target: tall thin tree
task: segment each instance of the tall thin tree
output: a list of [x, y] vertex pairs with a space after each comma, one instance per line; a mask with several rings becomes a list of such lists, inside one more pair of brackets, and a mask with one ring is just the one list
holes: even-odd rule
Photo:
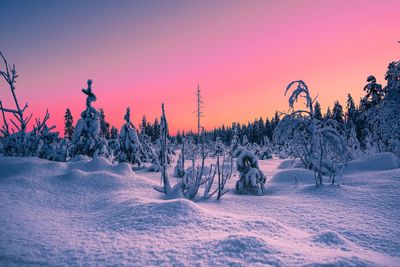
[[200, 143], [201, 135], [202, 131], [201, 122], [201, 117], [205, 116], [204, 115], [203, 111], [204, 105], [203, 107], [203, 102], [201, 94], [201, 90], [199, 84], [198, 84], [196, 92], [196, 99], [197, 105], [195, 113], [196, 113], [197, 117], [197, 143]]

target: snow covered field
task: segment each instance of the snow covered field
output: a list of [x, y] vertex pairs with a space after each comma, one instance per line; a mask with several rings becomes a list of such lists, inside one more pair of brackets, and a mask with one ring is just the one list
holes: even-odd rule
[[[400, 172], [398, 159], [391, 154], [381, 154], [351, 162], [336, 186], [326, 185], [315, 189], [313, 175], [310, 171], [277, 168], [283, 161], [276, 159], [260, 161], [260, 166], [267, 176], [267, 193], [263, 196], [236, 195], [233, 190], [224, 196], [221, 201], [212, 200], [192, 202], [184, 199], [174, 200], [163, 200], [161, 194], [151, 188], [160, 183], [160, 173], [148, 173], [143, 170], [133, 172], [127, 164], [112, 165], [103, 158], [64, 163], [52, 162], [36, 158], [0, 158], [0, 265], [141, 265], [182, 266], [250, 265], [297, 266], [330, 264], [336, 266], [400, 266]], [[226, 186], [233, 189], [237, 178], [233, 176]]]

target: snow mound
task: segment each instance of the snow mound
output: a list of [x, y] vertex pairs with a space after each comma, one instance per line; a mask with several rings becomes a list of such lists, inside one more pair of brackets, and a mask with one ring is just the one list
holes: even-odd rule
[[315, 182], [314, 174], [311, 170], [301, 169], [288, 169], [277, 172], [273, 177], [272, 176], [271, 183], [295, 184], [299, 183], [304, 184], [314, 184]]
[[113, 167], [112, 163], [105, 158], [101, 157], [96, 157], [91, 160], [87, 161], [88, 160], [83, 160], [70, 163], [70, 166], [75, 169], [79, 169], [87, 172], [91, 172], [105, 170], [109, 170]]
[[123, 186], [124, 183], [119, 176], [110, 172], [104, 171], [88, 172], [77, 169], [74, 169], [54, 178], [54, 182], [63, 186], [67, 189], [71, 189], [79, 191], [91, 190], [92, 191], [109, 191], [117, 189]]
[[111, 169], [115, 172], [121, 175], [131, 175], [133, 174], [132, 167], [127, 163], [120, 163], [116, 165]]
[[288, 160], [283, 160], [277, 167], [277, 169], [283, 169], [296, 168], [300, 168], [302, 164], [302, 162], [298, 159], [286, 159]]
[[286, 160], [285, 160], [280, 163], [277, 167], [277, 169], [287, 169], [291, 167], [291, 164], [292, 160], [290, 159]]
[[346, 239], [336, 232], [331, 230], [324, 230], [312, 236], [311, 240], [315, 243], [328, 246], [343, 246], [347, 243]]
[[159, 231], [170, 228], [183, 227], [186, 229], [197, 227], [204, 224], [207, 219], [207, 214], [204, 213], [197, 204], [185, 199], [176, 199], [174, 200], [162, 200], [153, 202], [133, 201], [126, 201], [110, 206], [102, 220], [102, 224], [108, 228], [117, 231], [148, 231], [151, 225], [151, 231]]
[[348, 163], [346, 169], [345, 167], [344, 173], [364, 172], [367, 171], [377, 171], [395, 169], [400, 167], [400, 163], [399, 159], [396, 155], [392, 153], [386, 152], [387, 153], [382, 153], [371, 155], [366, 156], [355, 160]]
[[208, 266], [213, 266], [217, 265], [230, 266], [263, 265], [268, 265], [279, 266], [283, 263], [274, 255], [278, 252], [274, 249], [261, 238], [250, 235], [242, 234], [236, 235], [229, 235], [221, 239], [218, 239], [204, 244], [200, 247], [194, 247], [194, 253], [197, 258], [204, 258], [204, 254], [206, 254], [208, 260], [206, 264]]
[[92, 158], [86, 155], [78, 155], [69, 160], [69, 162], [87, 161], [90, 161]]

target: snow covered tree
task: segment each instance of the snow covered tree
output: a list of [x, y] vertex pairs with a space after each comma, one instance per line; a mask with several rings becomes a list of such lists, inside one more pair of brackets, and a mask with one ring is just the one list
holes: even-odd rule
[[269, 136], [264, 136], [262, 144], [262, 146], [256, 154], [258, 158], [258, 159], [263, 160], [272, 158], [273, 148], [272, 150], [272, 145], [268, 137]]
[[222, 156], [222, 155], [224, 152], [224, 145], [223, 145], [221, 137], [217, 137], [216, 140], [213, 151], [213, 156]]
[[230, 155], [232, 156], [234, 155], [236, 150], [240, 147], [240, 140], [237, 134], [237, 129], [235, 129], [234, 132], [234, 134], [231, 141], [230, 150]]
[[78, 121], [75, 127], [75, 131], [72, 137], [71, 142], [71, 152], [72, 156], [80, 155], [86, 155], [91, 157], [100, 156], [108, 157], [107, 140], [101, 136], [100, 119], [100, 112], [95, 109], [91, 104], [97, 99], [95, 95], [92, 90], [92, 80], [89, 79], [87, 82], [88, 87], [86, 89], [82, 89], [82, 92], [87, 96], [86, 101], [86, 109], [81, 113], [81, 117]]
[[110, 138], [108, 141], [108, 148], [111, 162], [112, 161], [114, 161], [118, 157], [121, 152], [121, 146], [119, 140], [119, 136], [118, 129], [113, 126], [112, 125], [110, 132]]
[[73, 119], [71, 112], [69, 108], [67, 108], [64, 117], [65, 121], [64, 128], [64, 137], [70, 140], [71, 140], [74, 132]]
[[356, 159], [362, 156], [363, 154], [362, 149], [361, 151], [361, 146], [356, 133], [356, 129], [352, 121], [351, 120], [348, 124], [348, 129], [347, 146], [349, 155], [349, 159], [352, 160]]
[[117, 159], [120, 162], [127, 162], [132, 164], [136, 164], [140, 167], [142, 163], [141, 159], [144, 154], [143, 148], [141, 144], [136, 130], [130, 119], [130, 110], [128, 106], [126, 113], [124, 117], [125, 123], [121, 128], [119, 137], [119, 141], [121, 146], [121, 150], [119, 155]]
[[317, 101], [316, 101], [314, 106], [314, 110], [315, 118], [319, 120], [323, 120], [323, 117], [321, 107], [319, 102]]
[[250, 144], [248, 139], [247, 135], [243, 135], [242, 140], [242, 146], [245, 147], [249, 147]]
[[152, 142], [154, 142], [160, 138], [160, 123], [158, 118], [155, 118], [151, 131], [152, 133], [151, 138]]
[[[370, 103], [370, 108], [365, 113], [366, 119], [369, 125], [371, 131], [372, 137], [370, 136], [368, 141], [375, 140], [375, 144], [378, 145], [379, 151], [386, 151], [393, 152], [400, 156], [400, 61], [390, 63], [387, 71], [385, 77], [387, 84], [383, 90], [384, 94], [382, 92], [380, 86], [376, 84], [376, 81], [372, 81], [366, 86], [373, 96], [371, 98]], [[382, 99], [380, 97], [384, 95]]]
[[[325, 121], [316, 120], [313, 107], [315, 100], [311, 98], [307, 85], [301, 80], [290, 82], [286, 89], [285, 94], [291, 89], [294, 84], [298, 86], [293, 90], [289, 100], [290, 113], [285, 115], [277, 127], [274, 133], [274, 139], [276, 143], [283, 145], [287, 145], [294, 154], [291, 155], [299, 158], [305, 168], [313, 170], [316, 174], [316, 186], [322, 185], [322, 173], [328, 170], [333, 172], [337, 171], [333, 167], [335, 161], [342, 166], [347, 162], [347, 148], [342, 136], [337, 132], [338, 127], [336, 120], [328, 119]], [[294, 104], [300, 96], [306, 100], [306, 109], [294, 110]]]
[[240, 148], [235, 152], [237, 157], [236, 163], [236, 167], [240, 174], [239, 179], [236, 183], [235, 189], [238, 193], [243, 194], [255, 194], [262, 195], [264, 191], [264, 187], [266, 180], [264, 173], [259, 169], [258, 162], [257, 158], [254, 153], [244, 148]]
[[340, 101], [335, 101], [333, 109], [332, 119], [338, 122], [338, 123], [342, 128], [344, 125], [344, 114], [342, 105], [338, 102]]
[[382, 100], [384, 93], [383, 89], [382, 91], [382, 86], [376, 82], [376, 78], [372, 75], [370, 75], [367, 79], [368, 84], [364, 87], [364, 91], [366, 92], [366, 96], [363, 98], [362, 105], [363, 109], [365, 110], [378, 104]]
[[332, 113], [330, 109], [330, 107], [328, 107], [324, 117], [325, 120], [333, 118], [332, 117]]
[[355, 123], [357, 114], [357, 110], [353, 99], [351, 95], [352, 94], [348, 94], [348, 97], [346, 103], [346, 110], [347, 108], [346, 116], [346, 122], [353, 121], [351, 122]]
[[101, 107], [100, 110], [100, 130], [101, 136], [108, 140], [109, 138], [110, 140], [110, 124], [105, 120], [105, 116], [104, 111]]

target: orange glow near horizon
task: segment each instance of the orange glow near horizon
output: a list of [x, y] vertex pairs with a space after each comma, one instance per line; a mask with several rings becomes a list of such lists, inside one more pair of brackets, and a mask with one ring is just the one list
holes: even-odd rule
[[[209, 129], [236, 121], [246, 123], [260, 117], [271, 117], [276, 110], [287, 111], [287, 98], [283, 95], [286, 85], [293, 80], [302, 79], [307, 83], [313, 96], [317, 96], [324, 110], [338, 99], [344, 106], [348, 93], [352, 94], [356, 102], [362, 95], [367, 75], [374, 74], [380, 83], [384, 84], [383, 76], [390, 61], [399, 60], [400, 45], [396, 41], [400, 39], [398, 16], [400, 9], [400, 1], [306, 1], [180, 1], [144, 3], [120, 2], [120, 6], [112, 6], [108, 1], [94, 1], [89, 4], [78, 3], [62, 6], [53, 4], [43, 7], [25, 5], [25, 9], [9, 4], [2, 13], [22, 17], [10, 31], [2, 34], [2, 51], [11, 63], [15, 63], [20, 76], [17, 85], [17, 93], [21, 102], [29, 101], [29, 111], [34, 113], [34, 117], [42, 117], [47, 107], [51, 115], [50, 124], [55, 124], [62, 135], [65, 108], [70, 108], [76, 122], [85, 106], [85, 96], [80, 92], [89, 78], [93, 80], [93, 89], [98, 99], [92, 106], [104, 108], [107, 121], [118, 128], [122, 125], [126, 107], [131, 107], [133, 120], [138, 126], [144, 113], [150, 122], [160, 115], [161, 103], [165, 104], [171, 131], [196, 129], [195, 106], [195, 93], [198, 82], [202, 90], [205, 108], [203, 122], [205, 128]], [[0, 98], [6, 107], [14, 107], [3, 80], [0, 84]], [[3, 15], [0, 21], [5, 26], [15, 22]]]

